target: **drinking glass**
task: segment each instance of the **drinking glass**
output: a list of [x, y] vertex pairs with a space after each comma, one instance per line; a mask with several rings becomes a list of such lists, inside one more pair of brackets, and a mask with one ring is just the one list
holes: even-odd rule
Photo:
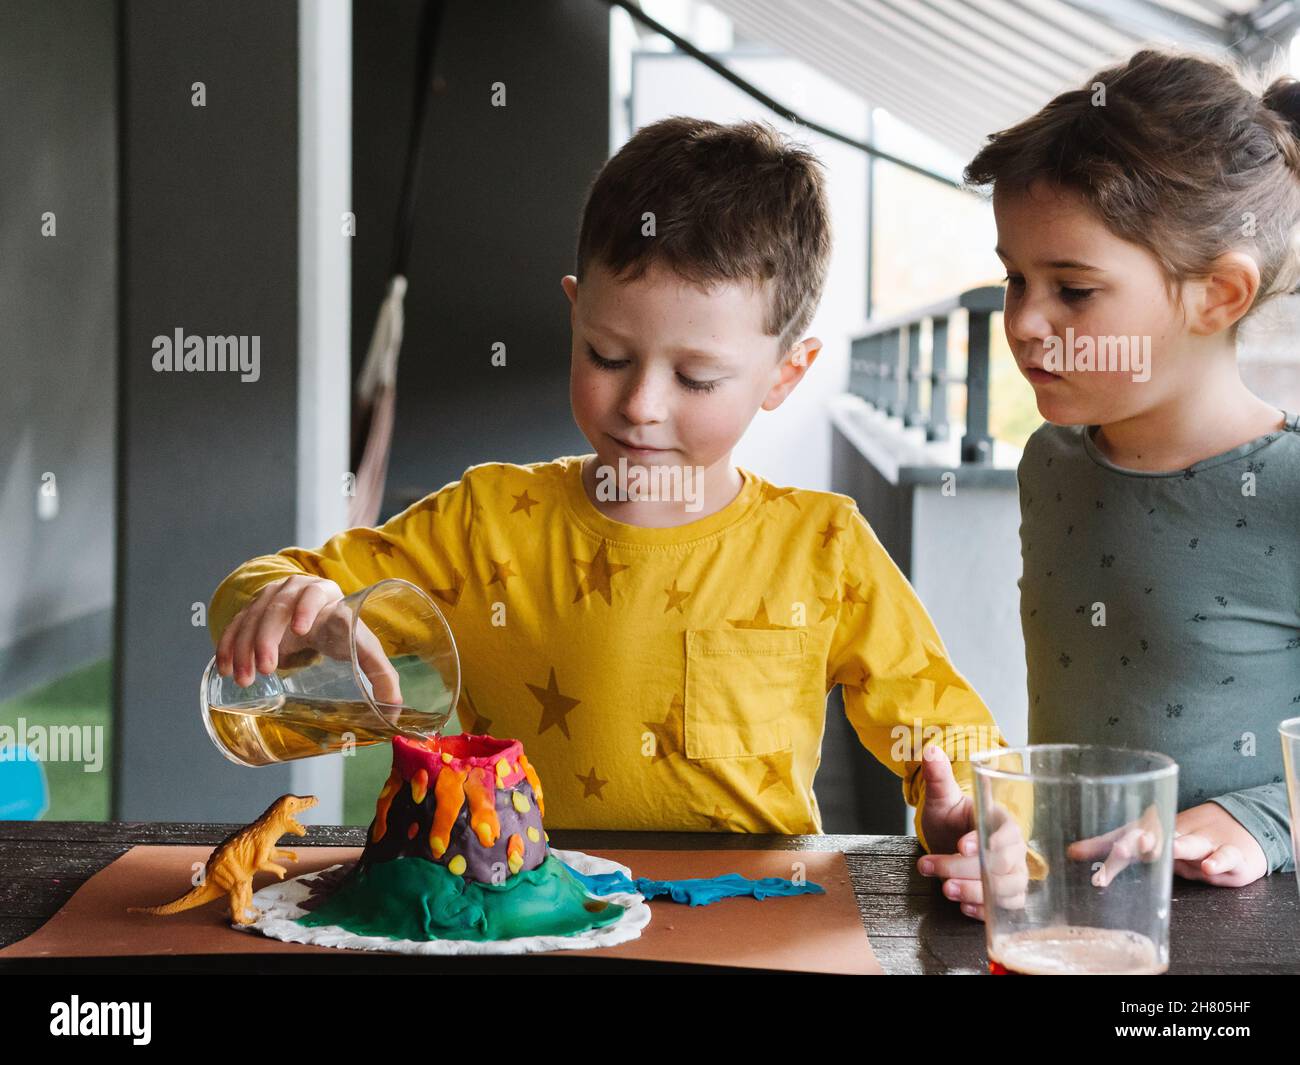
[[993, 974], [1154, 974], [1168, 970], [1168, 934], [1173, 875], [1173, 843], [1177, 801], [1177, 764], [1164, 754], [1111, 747], [1058, 744], [989, 751], [972, 756], [989, 965]]
[[1300, 716], [1282, 722], [1279, 727], [1282, 745], [1289, 804], [1293, 855], [1296, 859], [1296, 874], [1298, 890], [1300, 887]]
[[344, 598], [305, 635], [306, 648], [281, 657], [274, 674], [256, 674], [250, 685], [242, 686], [218, 673], [215, 656], [208, 664], [201, 681], [200, 702], [204, 726], [215, 745], [230, 761], [247, 766], [267, 765], [386, 742], [396, 733], [421, 738], [438, 735], [458, 701], [461, 679], [458, 654], [450, 627], [431, 597], [408, 581], [389, 577]]

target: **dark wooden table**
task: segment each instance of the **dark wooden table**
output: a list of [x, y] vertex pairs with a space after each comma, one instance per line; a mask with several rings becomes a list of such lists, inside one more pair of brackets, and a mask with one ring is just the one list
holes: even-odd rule
[[[985, 974], [983, 924], [962, 915], [956, 905], [942, 896], [938, 882], [915, 872], [920, 849], [913, 836], [781, 836], [734, 834], [609, 832], [551, 829], [551, 843], [558, 848], [599, 852], [604, 849], [737, 849], [842, 850], [846, 855], [862, 920], [877, 957], [888, 974]], [[177, 823], [0, 822], [0, 946], [15, 942], [38, 929], [88, 878], [136, 844], [215, 845], [237, 825]], [[1171, 974], [1300, 974], [1300, 897], [1293, 874], [1274, 874], [1241, 889], [1222, 889], [1174, 878]], [[437, 971], [454, 963], [456, 972], [516, 970], [543, 962], [562, 971], [611, 973], [612, 959], [552, 956], [527, 959], [370, 956], [351, 951], [338, 957], [277, 955], [175, 958], [89, 959], [0, 960], [0, 971], [157, 972], [312, 972]], [[365, 828], [313, 826], [298, 846], [363, 846]], [[699, 966], [629, 962], [624, 972], [712, 971]]]

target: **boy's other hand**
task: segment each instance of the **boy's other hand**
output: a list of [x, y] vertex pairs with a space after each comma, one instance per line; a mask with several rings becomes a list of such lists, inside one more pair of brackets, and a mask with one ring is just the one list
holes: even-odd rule
[[[279, 667], [282, 659], [302, 651], [319, 652], [339, 660], [350, 657], [349, 634], [352, 619], [347, 609], [339, 606], [344, 594], [334, 581], [303, 574], [289, 577], [264, 586], [250, 603], [233, 618], [223, 633], [216, 651], [218, 673], [232, 677], [239, 686], [251, 685], [256, 672], [271, 674]], [[357, 664], [371, 681], [374, 698], [381, 703], [401, 704], [399, 680], [379, 640], [361, 623], [357, 628]]]

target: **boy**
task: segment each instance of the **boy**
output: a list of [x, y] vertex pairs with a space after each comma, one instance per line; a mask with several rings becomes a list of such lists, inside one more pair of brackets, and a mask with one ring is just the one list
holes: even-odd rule
[[463, 678], [458, 717], [464, 731], [522, 737], [545, 779], [549, 826], [818, 834], [822, 823], [813, 790], [830, 687], [842, 684], [846, 711], [864, 745], [899, 776], [926, 849], [950, 851], [969, 820], [970, 766], [958, 764], [962, 791], [941, 751], [922, 762], [920, 735], [965, 745], [967, 729], [1003, 746], [988, 710], [951, 663], [926, 611], [847, 495], [775, 486], [730, 462], [731, 450], [758, 409], [773, 410], [790, 394], [819, 354], [820, 340], [800, 337], [818, 304], [830, 256], [830, 222], [819, 162], [760, 123], [730, 125], [675, 116], [642, 129], [605, 165], [588, 193], [578, 242], [576, 275], [563, 278], [572, 324], [571, 401], [575, 420], [595, 453], [527, 464], [483, 463], [375, 529], [349, 529], [315, 551], [292, 547], [239, 566], [216, 590], [209, 615], [220, 671], [244, 684], [305, 643], [343, 596], [390, 575], [414, 582], [436, 598], [459, 644]]

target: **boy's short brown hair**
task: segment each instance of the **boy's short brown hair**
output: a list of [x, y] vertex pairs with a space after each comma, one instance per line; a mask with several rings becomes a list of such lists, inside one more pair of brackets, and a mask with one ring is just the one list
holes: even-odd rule
[[637, 280], [653, 262], [669, 267], [686, 281], [706, 286], [719, 282], [775, 280], [762, 329], [779, 339], [783, 358], [810, 323], [824, 288], [831, 248], [831, 229], [821, 163], [810, 151], [790, 144], [767, 123], [745, 121], [727, 125], [685, 116], [673, 116], [642, 128], [602, 167], [587, 194], [577, 246], [576, 276], [579, 282], [595, 261], [622, 280]]

